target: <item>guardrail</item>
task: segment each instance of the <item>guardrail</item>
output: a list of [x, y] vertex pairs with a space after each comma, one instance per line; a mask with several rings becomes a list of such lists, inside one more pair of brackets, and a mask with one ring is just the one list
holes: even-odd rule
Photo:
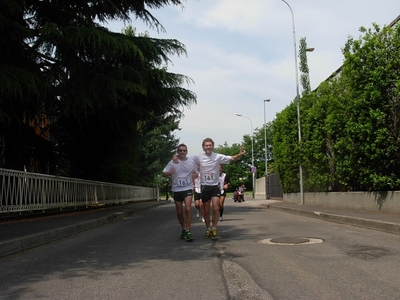
[[41, 174], [24, 172], [0, 168], [0, 213], [31, 211], [69, 208], [87, 206], [95, 206], [135, 201], [152, 200], [156, 199], [156, 189], [152, 188], [108, 183]]

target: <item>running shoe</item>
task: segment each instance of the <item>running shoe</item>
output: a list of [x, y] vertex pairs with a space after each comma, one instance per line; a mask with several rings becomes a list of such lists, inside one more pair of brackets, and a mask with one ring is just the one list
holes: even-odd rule
[[199, 211], [197, 210], [196, 218], [197, 217], [201, 216], [199, 215]]
[[180, 237], [181, 239], [185, 239], [186, 235], [186, 230], [182, 229], [182, 232]]
[[211, 231], [209, 230], [207, 230], [205, 236], [206, 240], [207, 239], [211, 237]]
[[202, 218], [202, 222], [205, 223], [205, 220], [203, 216]]
[[193, 242], [193, 239], [191, 235], [191, 232], [187, 230], [186, 232], [185, 239], [187, 242]]
[[219, 218], [219, 221], [223, 221], [224, 220], [222, 216]]
[[214, 240], [218, 240], [219, 238], [217, 234], [217, 230], [215, 229], [213, 229], [211, 233], [211, 238]]

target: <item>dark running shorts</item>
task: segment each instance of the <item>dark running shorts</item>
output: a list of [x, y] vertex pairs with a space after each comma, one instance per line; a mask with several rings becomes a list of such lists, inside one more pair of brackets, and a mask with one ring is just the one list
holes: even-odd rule
[[213, 186], [209, 186], [205, 185], [201, 187], [202, 192], [201, 194], [202, 202], [204, 203], [208, 201], [213, 197], [220, 197], [220, 192], [221, 192], [220, 188], [217, 185]]
[[194, 192], [194, 200], [196, 201], [197, 200], [201, 200], [201, 193]]
[[172, 198], [173, 196], [174, 201], [182, 202], [184, 201], [186, 197], [192, 197], [193, 193], [192, 189], [189, 190], [177, 192], [173, 192]]

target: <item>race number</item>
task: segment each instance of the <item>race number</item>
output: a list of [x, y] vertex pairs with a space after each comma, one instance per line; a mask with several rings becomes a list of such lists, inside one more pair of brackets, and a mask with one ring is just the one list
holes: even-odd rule
[[190, 179], [188, 178], [178, 178], [178, 186], [184, 187], [190, 185], [192, 185], [192, 183]]
[[209, 183], [213, 182], [215, 177], [213, 176], [215, 176], [214, 173], [205, 173], [201, 174], [202, 176], [203, 182], [208, 183], [206, 182], [211, 182]]

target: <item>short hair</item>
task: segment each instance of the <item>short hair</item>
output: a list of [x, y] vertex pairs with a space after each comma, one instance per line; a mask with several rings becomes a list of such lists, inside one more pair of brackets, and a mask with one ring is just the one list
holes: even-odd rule
[[186, 145], [182, 143], [183, 144], [179, 144], [177, 148], [178, 151], [180, 147], [185, 147], [187, 151], [187, 146]]
[[202, 143], [202, 146], [203, 148], [206, 142], [211, 142], [214, 147], [214, 141], [210, 138], [205, 138]]

